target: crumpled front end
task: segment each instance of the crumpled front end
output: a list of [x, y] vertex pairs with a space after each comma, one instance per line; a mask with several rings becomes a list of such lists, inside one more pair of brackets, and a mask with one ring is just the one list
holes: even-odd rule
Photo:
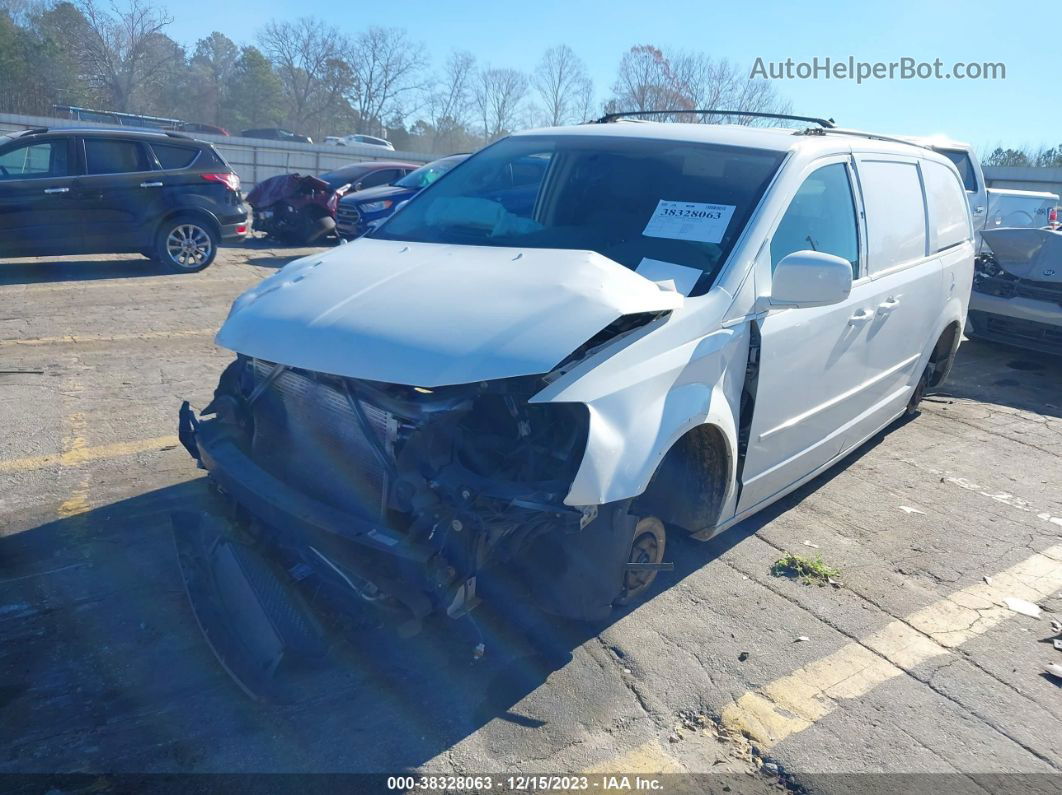
[[197, 417], [186, 404], [181, 411], [181, 440], [227, 498], [235, 522], [286, 553], [290, 571], [311, 571], [348, 597], [392, 611], [413, 627], [427, 614], [441, 609], [456, 618], [477, 603], [476, 583], [481, 571], [516, 561], [545, 532], [577, 532], [593, 514], [563, 504], [586, 445], [589, 417], [585, 405], [568, 403], [532, 404], [527, 401], [546, 385], [540, 375], [428, 389], [379, 383], [302, 370], [240, 355], [224, 373], [210, 405]]
[[985, 231], [983, 237], [990, 250], [976, 260], [967, 324], [967, 333], [981, 338], [1047, 353], [1062, 354], [1062, 233], [1044, 229], [1005, 228]]

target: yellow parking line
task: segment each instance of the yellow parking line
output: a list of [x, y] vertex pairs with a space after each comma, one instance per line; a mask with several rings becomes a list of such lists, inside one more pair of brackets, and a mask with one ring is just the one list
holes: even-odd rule
[[622, 774], [626, 775], [649, 774], [686, 773], [686, 768], [674, 757], [665, 751], [661, 744], [654, 739], [624, 753], [617, 757], [600, 763], [583, 771], [584, 775]]
[[969, 586], [901, 620], [893, 620], [885, 628], [774, 681], [756, 691], [747, 692], [722, 710], [722, 724], [751, 738], [766, 750], [837, 709], [842, 701], [862, 696], [880, 683], [900, 675], [928, 659], [944, 654], [1016, 614], [1002, 604], [1007, 596], [1036, 602], [1062, 589], [1062, 543], [1034, 555], [982, 583]]
[[70, 467], [92, 462], [128, 456], [146, 452], [156, 451], [179, 444], [178, 437], [170, 435], [129, 442], [122, 442], [90, 447], [76, 447], [65, 452], [17, 459], [0, 460], [0, 474], [28, 471], [57, 467]]
[[177, 339], [207, 336], [211, 337], [217, 332], [216, 328], [204, 329], [153, 331], [131, 334], [95, 335], [69, 335], [50, 337], [19, 339], [8, 339], [0, 340], [0, 348], [23, 346], [40, 346], [58, 344], [83, 344], [105, 342], [118, 342], [163, 339]]

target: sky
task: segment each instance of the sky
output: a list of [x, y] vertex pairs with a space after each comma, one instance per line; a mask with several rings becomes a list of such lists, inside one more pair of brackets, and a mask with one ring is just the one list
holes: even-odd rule
[[945, 73], [957, 62], [1003, 63], [1006, 79], [893, 79], [889, 80], [787, 79], [771, 81], [799, 115], [832, 117], [842, 126], [906, 135], [943, 135], [973, 143], [980, 151], [996, 146], [1052, 146], [1062, 143], [1062, 104], [1056, 96], [1060, 31], [1056, 19], [1027, 3], [1017, 15], [1009, 3], [969, 0], [960, 4], [905, 0], [889, 3], [757, 1], [752, 3], [650, 2], [643, 0], [534, 0], [530, 3], [507, 0], [389, 0], [385, 2], [347, 2], [331, 0], [161, 0], [175, 20], [168, 33], [186, 45], [218, 29], [240, 44], [249, 44], [269, 18], [319, 17], [351, 35], [373, 25], [405, 28], [436, 65], [454, 48], [472, 51], [480, 64], [531, 71], [548, 46], [569, 44], [588, 66], [599, 102], [607, 98], [621, 55], [633, 45], [652, 44], [665, 49], [700, 50], [716, 58], [726, 58], [751, 70], [758, 57], [767, 62], [820, 60], [877, 62], [942, 60]]

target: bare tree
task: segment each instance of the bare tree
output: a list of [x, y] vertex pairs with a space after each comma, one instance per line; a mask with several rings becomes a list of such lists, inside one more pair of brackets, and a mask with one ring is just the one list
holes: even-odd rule
[[531, 81], [537, 95], [542, 104], [545, 123], [551, 126], [556, 126], [586, 121], [588, 117], [588, 107], [592, 102], [592, 83], [589, 78], [584, 64], [568, 45], [558, 45], [547, 50], [533, 73]]
[[475, 77], [475, 57], [468, 51], [453, 51], [447, 59], [440, 74], [434, 78], [427, 93], [425, 103], [433, 135], [433, 149], [454, 149], [456, 137], [463, 137], [473, 108], [472, 83]]
[[420, 88], [420, 78], [427, 63], [421, 47], [410, 42], [404, 30], [393, 28], [373, 27], [358, 35], [351, 50], [352, 56], [349, 61], [353, 76], [352, 88], [347, 97], [360, 118], [363, 128], [361, 132], [379, 134], [383, 132], [384, 121], [393, 117], [404, 115], [401, 101]]
[[315, 123], [334, 109], [336, 101], [350, 86], [336, 86], [336, 79], [351, 79], [350, 71], [337, 68], [338, 64], [344, 62], [353, 45], [335, 28], [317, 19], [304, 17], [291, 22], [274, 20], [268, 23], [258, 38], [263, 52], [271, 61], [281, 82], [287, 104], [287, 122], [295, 128]]
[[100, 8], [93, 0], [79, 0], [77, 6], [86, 21], [84, 35], [70, 41], [86, 77], [100, 92], [111, 110], [129, 111], [138, 89], [150, 83], [178, 57], [183, 55], [178, 48], [158, 45], [171, 41], [161, 33], [173, 21], [171, 16], [141, 0], [131, 0], [122, 8], [114, 1], [109, 12]]
[[681, 107], [690, 107], [688, 99], [682, 96], [670, 62], [661, 50], [651, 45], [639, 45], [632, 48], [622, 56], [613, 88], [612, 105], [621, 110], [651, 110]]
[[512, 69], [486, 68], [479, 73], [475, 88], [475, 98], [482, 122], [484, 138], [488, 141], [500, 138], [515, 127], [521, 111], [521, 107], [528, 91], [528, 79], [524, 74]]
[[[703, 53], [678, 52], [670, 56], [650, 44], [631, 48], [621, 59], [608, 110], [648, 110], [716, 108], [735, 111], [782, 113], [789, 111], [789, 103], [780, 97], [769, 82], [750, 79], [747, 73], [726, 59], [715, 60]], [[717, 114], [692, 114], [676, 113], [673, 120], [717, 122], [724, 120], [742, 124], [762, 123], [751, 117], [736, 116], [725, 119]]]

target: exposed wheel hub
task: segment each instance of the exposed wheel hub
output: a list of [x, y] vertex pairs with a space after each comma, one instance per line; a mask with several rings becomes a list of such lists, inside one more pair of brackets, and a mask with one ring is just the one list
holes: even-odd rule
[[[657, 517], [642, 517], [636, 525], [630, 553], [628, 557], [628, 564], [656, 565], [662, 563], [665, 551], [666, 537], [664, 525]], [[656, 577], [657, 569], [628, 569], [624, 575], [623, 589], [619, 602], [624, 603], [629, 602], [647, 589]]]

